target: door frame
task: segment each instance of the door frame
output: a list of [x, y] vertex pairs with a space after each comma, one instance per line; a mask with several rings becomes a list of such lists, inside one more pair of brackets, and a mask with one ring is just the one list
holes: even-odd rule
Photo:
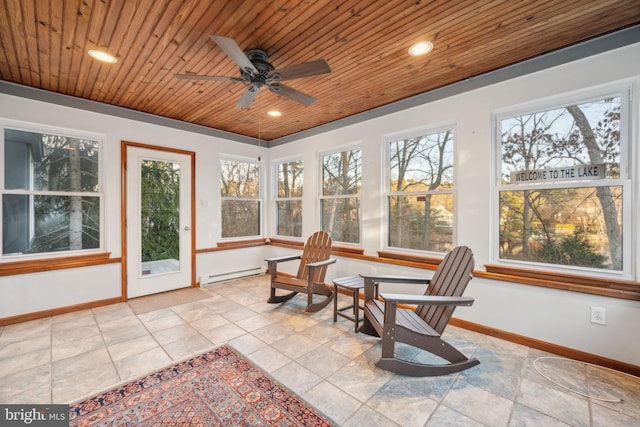
[[196, 234], [195, 189], [196, 185], [195, 178], [195, 152], [185, 150], [152, 145], [121, 140], [121, 145], [121, 276], [122, 292], [121, 299], [123, 302], [128, 300], [127, 291], [127, 184], [127, 162], [128, 148], [139, 148], [173, 153], [190, 156], [191, 162], [191, 192], [190, 196], [191, 214], [191, 248], [190, 252], [191, 274], [191, 287], [197, 287], [199, 286], [196, 280], [196, 255], [195, 244]]

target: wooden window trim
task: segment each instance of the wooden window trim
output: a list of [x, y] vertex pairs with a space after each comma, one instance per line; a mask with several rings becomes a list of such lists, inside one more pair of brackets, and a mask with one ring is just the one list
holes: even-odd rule
[[218, 242], [217, 247], [211, 248], [196, 249], [196, 254], [236, 249], [252, 247], [261, 246], [269, 244], [267, 239], [251, 239], [249, 240], [244, 240], [225, 242]]
[[110, 258], [111, 252], [100, 252], [102, 253], [72, 256], [43, 258], [31, 260], [16, 261], [4, 262], [0, 263], [0, 277], [42, 272], [74, 268], [93, 266], [121, 262], [121, 258]]
[[[332, 245], [331, 253], [336, 256], [353, 257], [359, 257], [363, 256], [364, 252], [363, 248], [348, 246], [336, 245]], [[302, 250], [304, 247], [304, 243], [303, 241], [283, 239], [277, 238], [270, 238], [269, 244], [275, 246]]]
[[542, 271], [488, 264], [484, 266], [487, 271], [474, 271], [474, 276], [489, 279], [555, 289], [631, 300], [640, 301], [640, 282], [586, 276]]

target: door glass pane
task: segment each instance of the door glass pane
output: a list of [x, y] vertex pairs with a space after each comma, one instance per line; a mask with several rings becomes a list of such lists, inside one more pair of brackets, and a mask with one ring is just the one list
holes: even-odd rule
[[180, 238], [180, 164], [171, 162], [147, 160], [142, 160], [140, 166], [141, 175], [140, 214], [142, 275], [148, 275], [180, 271], [180, 258], [179, 254]]

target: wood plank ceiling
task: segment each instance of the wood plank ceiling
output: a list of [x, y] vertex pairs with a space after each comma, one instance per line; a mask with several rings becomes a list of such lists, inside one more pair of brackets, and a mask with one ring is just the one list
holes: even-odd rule
[[[637, 0], [457, 0], [379, 0], [233, 0], [223, 1], [173, 0], [0, 0], [0, 78], [6, 81], [158, 115], [247, 136], [273, 140], [441, 87], [640, 23], [640, 6]], [[242, 49], [257, 48], [265, 50], [276, 69], [324, 58], [332, 69], [331, 73], [287, 81], [287, 85], [318, 99], [308, 108], [263, 89], [248, 109], [235, 108], [246, 86], [232, 81], [178, 80], [173, 74], [182, 73], [240, 77], [238, 66], [209, 38], [210, 33], [233, 38]], [[434, 51], [422, 57], [410, 57], [406, 49], [420, 39], [434, 42]], [[86, 54], [89, 49], [104, 50], [116, 56], [119, 62], [110, 65], [97, 62]], [[282, 112], [283, 116], [272, 120], [264, 114], [273, 108]]]

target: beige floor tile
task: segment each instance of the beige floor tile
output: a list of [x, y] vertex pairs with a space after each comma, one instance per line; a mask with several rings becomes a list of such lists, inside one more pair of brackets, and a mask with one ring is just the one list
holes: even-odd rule
[[436, 402], [423, 396], [414, 394], [408, 389], [397, 383], [387, 383], [373, 396], [365, 404], [399, 425], [406, 427], [416, 427], [424, 425], [435, 410], [437, 406]]
[[[353, 415], [342, 424], [342, 427], [388, 427], [401, 426], [380, 414], [380, 413], [365, 405], [362, 405]], [[443, 427], [443, 425], [438, 426]]]
[[259, 337], [263, 341], [270, 344], [295, 334], [293, 330], [276, 322], [262, 327], [252, 331], [252, 334]]
[[234, 323], [247, 331], [252, 332], [256, 330], [272, 324], [274, 323], [274, 320], [268, 318], [258, 314], [254, 314], [248, 317], [239, 320]]
[[350, 365], [350, 359], [328, 348], [321, 346], [319, 346], [296, 359], [298, 363], [325, 379], [340, 370]]
[[[439, 405], [436, 410], [430, 418], [425, 427], [486, 427], [486, 425], [470, 418], [461, 413], [454, 410], [444, 405]], [[539, 427], [543, 426], [543, 424], [536, 425]]]
[[98, 334], [98, 335], [87, 336], [86, 338], [74, 339], [76, 340], [60, 343], [58, 344], [54, 343], [52, 349], [52, 359], [54, 362], [81, 354], [87, 352], [100, 349], [105, 346], [102, 336]]
[[514, 401], [502, 397], [477, 387], [473, 386], [462, 380], [458, 380], [444, 398], [442, 404], [486, 425], [498, 427], [507, 425]]
[[182, 323], [175, 326], [153, 332], [153, 338], [161, 345], [165, 345], [179, 340], [183, 340], [191, 336], [195, 335], [199, 335], [199, 332], [188, 324], [186, 323]]
[[524, 405], [574, 426], [590, 426], [588, 403], [586, 399], [567, 393], [559, 391], [549, 386], [544, 386], [526, 379], [523, 379], [516, 401], [521, 404]]
[[228, 344], [235, 348], [240, 352], [245, 355], [249, 355], [269, 345], [254, 335], [250, 334], [245, 334], [240, 336], [229, 341]]
[[146, 335], [139, 337], [124, 341], [118, 342], [107, 347], [113, 361], [118, 361], [147, 351], [153, 349], [160, 348], [159, 344], [151, 335]]
[[537, 427], [541, 426], [550, 427], [568, 427], [570, 424], [565, 423], [526, 406], [515, 403], [509, 422], [509, 426], [528, 427]]
[[46, 318], [8, 325], [3, 328], [2, 336], [0, 338], [4, 342], [12, 342], [21, 341], [38, 337], [51, 335], [52, 322], [50, 317]]
[[71, 327], [69, 323], [65, 328], [57, 328], [54, 326], [52, 333], [52, 342], [54, 346], [67, 343], [92, 336], [100, 336], [100, 328], [94, 323], [90, 325]]
[[40, 350], [50, 349], [51, 345], [51, 337], [48, 335], [43, 335], [32, 338], [25, 339], [20, 341], [3, 340], [0, 336], [0, 367], [2, 364], [2, 360], [23, 355], [29, 353]]
[[0, 402], [5, 404], [30, 403], [39, 403], [46, 404], [51, 403], [51, 364], [47, 364], [12, 373], [0, 379]]
[[17, 355], [7, 358], [0, 359], [0, 379], [14, 373], [32, 369], [39, 366], [47, 365], [51, 363], [51, 350], [48, 348], [44, 348], [21, 355]]
[[332, 419], [337, 425], [341, 425], [361, 407], [362, 403], [348, 394], [333, 385], [333, 384], [323, 381], [309, 390], [302, 396], [317, 409]]
[[213, 343], [200, 334], [194, 334], [175, 341], [173, 341], [163, 346], [164, 349], [174, 361], [181, 360], [198, 355], [215, 347]]
[[52, 378], [55, 383], [69, 377], [77, 377], [83, 374], [91, 371], [103, 366], [112, 366], [112, 360], [106, 348], [101, 346], [101, 348], [79, 354], [74, 356], [52, 362]]
[[150, 372], [154, 371], [170, 364], [172, 360], [168, 354], [161, 348], [154, 348], [149, 350], [115, 361], [115, 366], [118, 374], [121, 380], [130, 380], [141, 377]]
[[265, 347], [248, 355], [248, 358], [256, 364], [263, 370], [268, 373], [270, 373], [293, 361], [288, 357], [272, 347]]
[[213, 329], [230, 323], [229, 321], [220, 315], [214, 313], [207, 309], [211, 313], [207, 316], [194, 321], [190, 322], [190, 324], [193, 328], [202, 333], [204, 331]]
[[294, 334], [273, 343], [272, 346], [284, 354], [293, 359], [296, 359], [318, 347], [320, 344], [300, 334]]
[[393, 378], [393, 374], [382, 371], [375, 371], [366, 366], [356, 362], [352, 361], [347, 363], [332, 375], [328, 377], [328, 381], [362, 402], [366, 402], [373, 396]]
[[143, 324], [136, 320], [135, 323], [129, 320], [125, 322], [113, 321], [101, 326], [103, 339], [108, 346], [121, 342], [149, 335], [149, 332]]
[[293, 361], [272, 372], [271, 375], [277, 380], [297, 394], [302, 395], [321, 382], [322, 378], [305, 368], [301, 365], [294, 361]]
[[206, 330], [201, 332], [202, 336], [203, 335], [213, 343], [219, 345], [227, 342], [231, 340], [247, 333], [245, 330], [239, 327], [232, 323], [230, 323], [211, 329]]
[[102, 390], [108, 390], [121, 382], [120, 378], [117, 374], [112, 364], [104, 364], [96, 367], [91, 370], [71, 375], [54, 381], [52, 389], [52, 403], [71, 403], [76, 402], [94, 395]]

